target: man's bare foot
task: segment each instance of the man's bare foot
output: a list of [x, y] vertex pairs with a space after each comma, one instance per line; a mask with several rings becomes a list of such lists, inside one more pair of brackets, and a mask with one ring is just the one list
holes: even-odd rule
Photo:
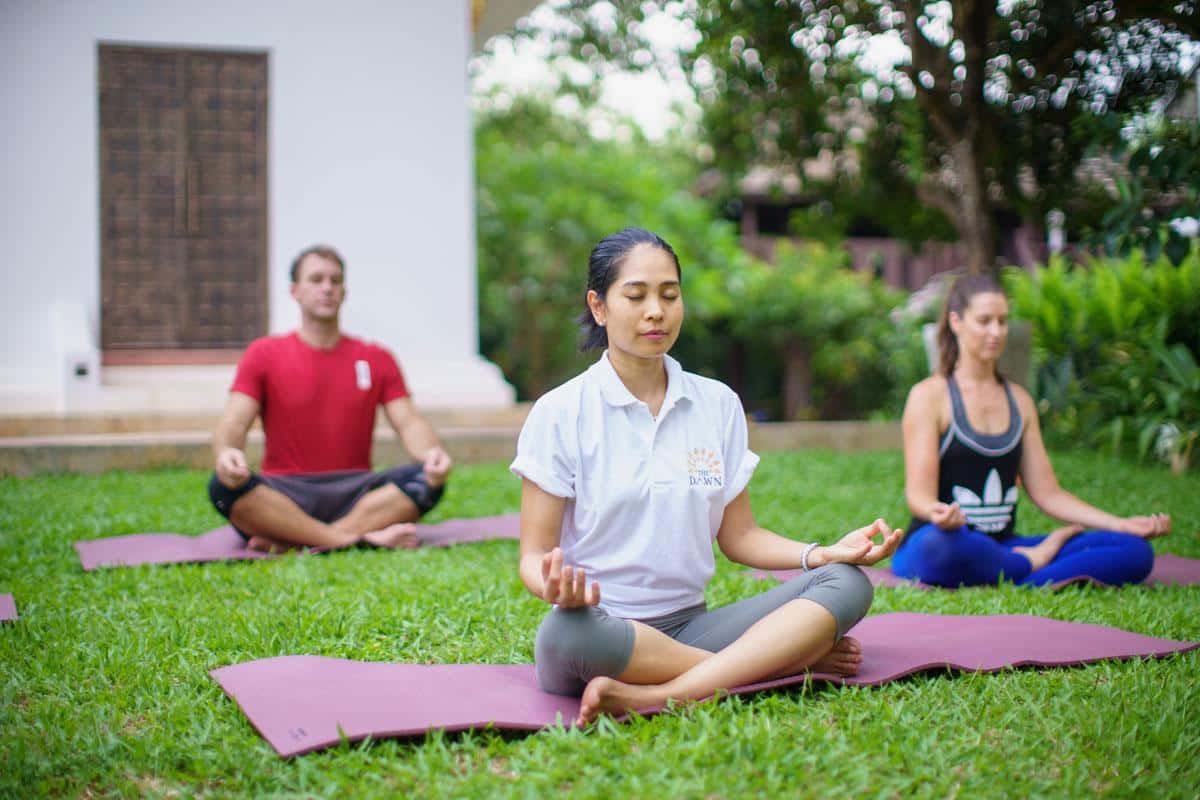
[[414, 523], [397, 523], [379, 530], [366, 533], [362, 536], [362, 541], [373, 546], [390, 549], [413, 549], [419, 547], [420, 543]]
[[579, 716], [576, 721], [576, 725], [583, 726], [593, 723], [601, 713], [618, 716], [634, 710], [647, 710], [660, 707], [667, 699], [660, 696], [659, 687], [629, 684], [606, 677], [598, 677], [591, 680], [586, 687], [582, 696]]
[[1031, 571], [1035, 571], [1049, 564], [1067, 542], [1085, 529], [1080, 525], [1070, 525], [1055, 530], [1048, 534], [1042, 542], [1032, 547], [1013, 547], [1012, 551], [1024, 556], [1030, 561]]
[[256, 536], [251, 536], [247, 542], [247, 549], [270, 554], [281, 554], [294, 550], [301, 549], [300, 546], [281, 542], [266, 537]]
[[862, 661], [862, 650], [860, 642], [852, 637], [845, 636], [835, 644], [833, 648], [824, 656], [816, 661], [810, 668], [813, 672], [846, 676], [850, 676], [857, 673]]

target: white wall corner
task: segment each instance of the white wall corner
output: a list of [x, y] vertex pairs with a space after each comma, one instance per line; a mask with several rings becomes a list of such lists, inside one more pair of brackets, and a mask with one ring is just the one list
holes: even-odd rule
[[495, 364], [477, 356], [472, 358], [428, 360], [401, 360], [401, 368], [416, 405], [421, 408], [495, 409], [512, 407], [517, 399], [515, 389], [505, 381], [503, 374]]
[[56, 386], [59, 399], [55, 411], [63, 413], [94, 406], [101, 391], [100, 375], [101, 359], [97, 339], [89, 318], [88, 310], [83, 303], [58, 302], [53, 305], [52, 312], [58, 381]]

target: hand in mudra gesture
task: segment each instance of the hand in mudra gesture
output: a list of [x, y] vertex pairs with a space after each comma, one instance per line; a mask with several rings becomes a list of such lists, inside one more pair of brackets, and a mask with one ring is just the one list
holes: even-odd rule
[[[878, 519], [871, 524], [850, 532], [834, 545], [822, 547], [825, 563], [843, 563], [866, 566], [874, 564], [894, 553], [900, 542], [904, 532], [900, 529], [891, 529], [884, 519]], [[875, 537], [882, 537], [882, 541], [876, 544]]]
[[557, 605], [561, 608], [573, 608], [598, 605], [600, 598], [600, 590], [599, 583], [594, 581], [588, 588], [585, 570], [581, 568], [563, 564], [563, 551], [556, 547], [542, 557], [542, 575], [544, 583], [542, 597], [546, 602]]
[[957, 502], [949, 504], [939, 502], [934, 504], [929, 516], [930, 521], [943, 530], [956, 530], [967, 524], [966, 516]]

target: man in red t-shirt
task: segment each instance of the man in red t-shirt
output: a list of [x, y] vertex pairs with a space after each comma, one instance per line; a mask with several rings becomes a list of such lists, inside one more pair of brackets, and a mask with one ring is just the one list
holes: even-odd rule
[[[238, 366], [229, 399], [214, 436], [215, 471], [208, 488], [212, 503], [248, 541], [250, 548], [265, 550], [301, 546], [337, 548], [363, 543], [385, 547], [416, 547], [414, 521], [437, 503], [453, 463], [432, 429], [413, 404], [396, 360], [386, 348], [342, 334], [338, 315], [346, 294], [344, 261], [334, 249], [318, 245], [304, 250], [291, 264], [291, 294], [301, 308], [301, 327], [291, 334], [261, 338], [251, 343]], [[371, 446], [378, 405], [407, 448], [420, 462], [379, 472], [371, 471]], [[251, 473], [244, 452], [245, 438], [256, 417], [261, 416], [266, 442], [261, 474]]]

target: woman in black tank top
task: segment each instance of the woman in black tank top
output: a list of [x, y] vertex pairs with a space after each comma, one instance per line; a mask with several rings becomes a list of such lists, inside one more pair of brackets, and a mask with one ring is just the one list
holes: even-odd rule
[[[1025, 389], [1000, 377], [996, 366], [1007, 336], [1008, 301], [996, 280], [987, 274], [960, 277], [950, 289], [938, 328], [940, 360], [938, 373], [913, 387], [907, 401], [903, 419], [907, 501], [913, 516], [906, 538], [892, 561], [896, 574], [943, 586], [993, 584], [1003, 580], [1032, 585], [1088, 578], [1112, 585], [1143, 581], [1153, 567], [1153, 551], [1146, 539], [1169, 533], [1171, 518], [1164, 513], [1120, 518], [1090, 505], [1060, 487], [1042, 442], [1035, 406]], [[1019, 479], [1033, 502], [1046, 514], [1069, 524], [1044, 536], [1015, 535]]]

